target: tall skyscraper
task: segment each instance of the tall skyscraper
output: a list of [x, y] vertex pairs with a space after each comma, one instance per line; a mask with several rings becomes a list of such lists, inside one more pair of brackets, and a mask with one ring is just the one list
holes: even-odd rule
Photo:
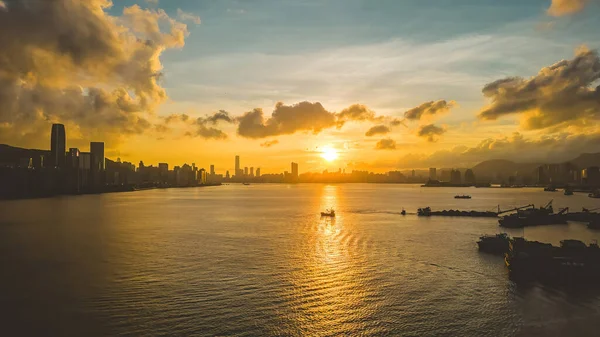
[[258, 168], [256, 170], [256, 177], [260, 177], [261, 175], [261, 170], [262, 169]]
[[250, 167], [250, 176], [253, 177], [254, 175], [254, 167]]
[[244, 167], [243, 175], [244, 173], [245, 177], [246, 175], [247, 177], [249, 172], [248, 167]]
[[66, 137], [65, 128], [63, 124], [53, 124], [51, 131], [51, 165], [54, 167], [62, 168], [65, 166], [66, 156]]
[[215, 169], [214, 165], [210, 165], [210, 175], [213, 175], [214, 177], [215, 173]]
[[105, 169], [104, 142], [91, 142], [90, 145], [91, 167], [92, 183], [94, 188], [102, 188], [105, 184], [106, 178], [105, 174]]
[[92, 164], [93, 170], [100, 171], [104, 171], [105, 169], [104, 143], [105, 142], [91, 142], [90, 145], [90, 151], [92, 158]]
[[437, 180], [437, 172], [436, 168], [430, 168], [429, 171], [429, 179], [432, 180]]
[[298, 164], [294, 162], [292, 162], [291, 165], [291, 173], [293, 178], [298, 178]]
[[240, 163], [240, 159], [239, 155], [236, 155], [235, 158], [235, 168], [234, 175], [239, 176], [237, 175], [241, 175]]

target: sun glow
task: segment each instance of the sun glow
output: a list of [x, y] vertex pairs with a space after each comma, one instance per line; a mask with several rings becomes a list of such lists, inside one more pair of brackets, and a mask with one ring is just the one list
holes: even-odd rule
[[340, 156], [339, 155], [336, 149], [329, 147], [324, 147], [319, 151], [321, 152], [320, 156], [327, 161], [330, 162], [338, 158]]

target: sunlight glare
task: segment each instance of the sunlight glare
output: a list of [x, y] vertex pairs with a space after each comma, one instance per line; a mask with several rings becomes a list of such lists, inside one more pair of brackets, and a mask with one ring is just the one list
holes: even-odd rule
[[321, 154], [319, 155], [327, 161], [330, 162], [338, 158], [339, 156], [337, 150], [331, 147], [323, 147], [321, 150]]

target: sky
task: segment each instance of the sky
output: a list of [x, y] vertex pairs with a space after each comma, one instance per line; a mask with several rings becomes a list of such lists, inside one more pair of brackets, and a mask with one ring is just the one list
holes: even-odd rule
[[292, 161], [299, 163], [300, 172], [343, 169], [382, 172], [399, 169], [438, 167], [469, 167], [487, 159], [510, 159], [523, 162], [557, 162], [600, 150], [600, 61], [597, 51], [600, 47], [600, 2], [595, 0], [379, 0], [298, 0], [292, 1], [192, 0], [68, 0], [34, 1], [0, 0], [0, 81], [0, 143], [33, 148], [49, 149], [50, 124], [64, 123], [67, 130], [67, 145], [87, 152], [90, 141], [105, 141], [107, 157], [131, 162], [210, 165], [214, 164], [218, 173], [234, 170], [234, 155], [241, 155], [242, 166], [260, 167], [263, 174], [288, 170]]

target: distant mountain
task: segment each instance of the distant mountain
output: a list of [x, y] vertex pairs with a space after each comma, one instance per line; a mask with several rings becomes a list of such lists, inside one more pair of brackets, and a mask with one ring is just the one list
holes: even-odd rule
[[[517, 163], [509, 160], [499, 159], [495, 159], [482, 162], [474, 166], [472, 169], [476, 176], [483, 177], [493, 177], [497, 175], [501, 175], [505, 177], [513, 175], [517, 172], [528, 174], [533, 172], [538, 167], [545, 163]], [[582, 169], [592, 166], [600, 166], [600, 153], [595, 153], [591, 154], [582, 154], [572, 160], [566, 161], [576, 166], [577, 168]]]
[[48, 156], [51, 152], [46, 150], [31, 149], [27, 149], [16, 147], [11, 146], [4, 144], [0, 144], [0, 163], [18, 163], [21, 158], [31, 158], [43, 156]]
[[585, 153], [572, 160], [568, 161], [569, 162], [579, 168], [582, 169], [593, 166], [597, 166], [600, 167], [600, 153]]

